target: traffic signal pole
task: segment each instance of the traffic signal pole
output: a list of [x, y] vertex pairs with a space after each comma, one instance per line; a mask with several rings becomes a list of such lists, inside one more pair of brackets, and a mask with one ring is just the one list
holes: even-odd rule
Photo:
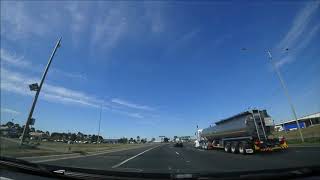
[[31, 121], [35, 106], [36, 106], [37, 100], [39, 96], [41, 89], [45, 79], [50, 66], [53, 58], [58, 48], [59, 46], [60, 48], [61, 37], [60, 37], [56, 44], [52, 53], [50, 57], [44, 72], [41, 79], [40, 84], [38, 87], [31, 89], [30, 87], [30, 90], [32, 90], [36, 91], [31, 108], [29, 112], [29, 114], [25, 124], [21, 138], [20, 145], [23, 145], [23, 143]]

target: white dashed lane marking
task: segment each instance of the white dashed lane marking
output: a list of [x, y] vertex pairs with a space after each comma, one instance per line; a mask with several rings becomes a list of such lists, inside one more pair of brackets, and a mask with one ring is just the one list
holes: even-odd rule
[[116, 168], [120, 166], [133, 159], [145, 153], [146, 152], [150, 151], [151, 150], [160, 146], [161, 145], [157, 146], [156, 146], [148, 149], [138, 154], [123, 161], [118, 164], [117, 164], [113, 166], [112, 167], [112, 168]]

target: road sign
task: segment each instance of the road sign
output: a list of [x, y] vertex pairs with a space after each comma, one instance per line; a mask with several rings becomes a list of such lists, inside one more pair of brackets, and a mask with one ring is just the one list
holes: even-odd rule
[[29, 87], [30, 91], [38, 91], [39, 88], [38, 83], [33, 83], [35, 84], [30, 84]]

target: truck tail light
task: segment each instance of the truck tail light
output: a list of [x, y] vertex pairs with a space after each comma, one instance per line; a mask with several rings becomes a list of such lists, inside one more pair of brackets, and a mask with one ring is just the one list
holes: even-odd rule
[[285, 137], [279, 137], [279, 140], [280, 144], [284, 144], [286, 141]]

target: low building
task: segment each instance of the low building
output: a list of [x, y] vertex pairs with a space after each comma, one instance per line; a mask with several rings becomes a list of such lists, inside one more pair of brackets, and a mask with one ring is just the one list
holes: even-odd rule
[[[316, 113], [310, 114], [299, 118], [297, 119], [301, 128], [306, 128], [315, 125], [320, 124], [320, 112], [318, 112]], [[275, 129], [278, 131], [282, 131], [284, 130], [288, 131], [297, 129], [297, 125], [296, 120], [292, 119], [294, 120], [289, 120], [275, 125]]]
[[47, 136], [45, 133], [41, 132], [30, 132], [29, 135], [30, 135], [30, 139], [33, 140], [41, 140], [42, 138], [46, 138]]

